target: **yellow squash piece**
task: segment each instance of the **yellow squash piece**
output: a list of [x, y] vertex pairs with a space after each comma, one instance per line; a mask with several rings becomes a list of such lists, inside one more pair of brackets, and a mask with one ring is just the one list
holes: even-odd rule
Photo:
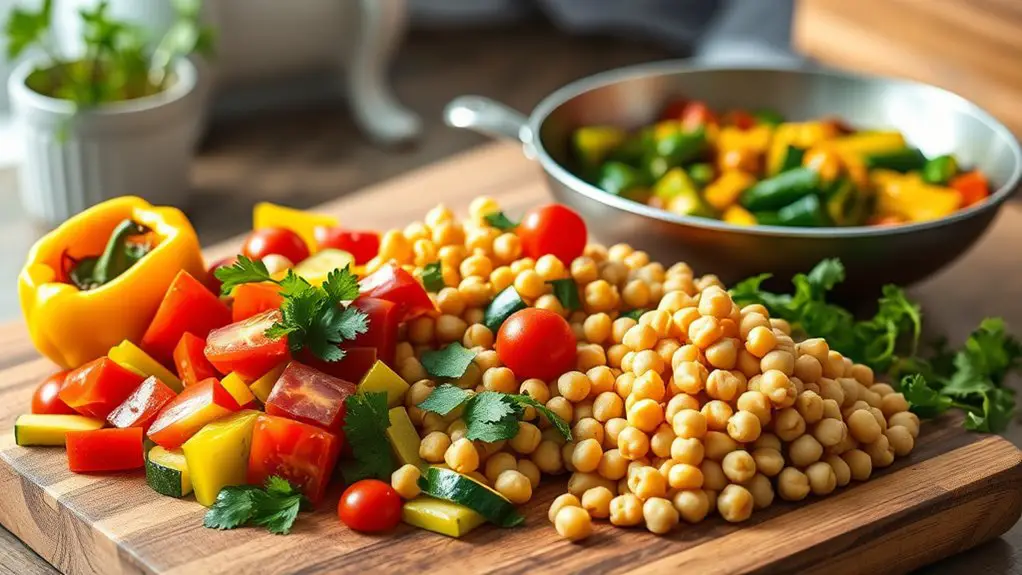
[[758, 223], [754, 215], [742, 207], [736, 204], [731, 206], [725, 210], [722, 216], [722, 220], [733, 225], [746, 226], [753, 226]]
[[108, 357], [117, 364], [144, 377], [154, 376], [179, 394], [183, 389], [183, 384], [180, 379], [169, 370], [150, 356], [140, 348], [130, 341], [126, 340], [111, 349], [108, 353]]
[[333, 227], [340, 224], [336, 217], [309, 212], [267, 202], [261, 202], [255, 205], [253, 212], [253, 228], [257, 230], [266, 228], [277, 227], [289, 229], [301, 236], [306, 243], [311, 253], [317, 251], [318, 244], [314, 232], [315, 228], [321, 226]]
[[902, 174], [886, 170], [874, 170], [872, 177], [877, 190], [877, 212], [885, 216], [895, 216], [914, 222], [930, 221], [948, 216], [956, 211], [960, 204], [960, 195], [955, 191], [948, 188], [928, 184], [922, 180], [918, 173]]
[[326, 280], [329, 273], [335, 270], [351, 267], [354, 274], [354, 256], [348, 252], [336, 249], [325, 249], [309, 257], [294, 267], [292, 271], [313, 285], [319, 286]]
[[251, 384], [249, 388], [256, 398], [261, 402], [265, 404], [270, 393], [287, 364], [281, 364], [264, 375]]
[[704, 195], [706, 202], [719, 211], [723, 211], [736, 204], [740, 195], [757, 181], [752, 175], [740, 170], [731, 170], [724, 173], [714, 181], [709, 184], [704, 191]]
[[402, 510], [402, 520], [406, 523], [417, 527], [453, 537], [461, 537], [485, 522], [484, 516], [464, 506], [426, 496], [421, 496], [404, 503]]
[[245, 484], [246, 480], [249, 454], [251, 446], [254, 424], [260, 412], [253, 410], [245, 410], [208, 424], [183, 444], [182, 449], [186, 459], [196, 501], [205, 506], [211, 506], [222, 488], [228, 486]]
[[864, 131], [833, 139], [826, 145], [841, 155], [849, 154], [861, 157], [867, 155], [879, 154], [901, 150], [907, 146], [902, 133], [895, 131]]
[[397, 458], [401, 464], [411, 464], [422, 469], [427, 465], [419, 456], [419, 451], [421, 440], [404, 407], [400, 405], [389, 410], [389, 426], [386, 431], [387, 437]]
[[572, 141], [576, 156], [588, 166], [598, 166], [610, 152], [623, 143], [627, 137], [627, 132], [617, 126], [585, 126], [575, 131], [572, 137]]
[[14, 427], [15, 441], [17, 445], [26, 446], [65, 446], [65, 434], [69, 431], [88, 431], [100, 429], [105, 425], [105, 421], [78, 415], [32, 414], [23, 414], [16, 419]]
[[410, 386], [406, 381], [382, 361], [378, 360], [363, 377], [358, 386], [358, 393], [379, 392], [386, 392], [388, 407], [394, 407], [402, 405], [404, 397]]
[[808, 149], [821, 143], [836, 138], [838, 134], [837, 126], [832, 122], [817, 121], [819, 122], [783, 123], [775, 128], [767, 157], [767, 172], [768, 176], [776, 175], [782, 167], [788, 147], [792, 146], [803, 149]]
[[233, 372], [226, 376], [221, 380], [221, 384], [235, 400], [239, 405], [244, 407], [255, 400], [255, 396], [243, 379], [237, 373]]

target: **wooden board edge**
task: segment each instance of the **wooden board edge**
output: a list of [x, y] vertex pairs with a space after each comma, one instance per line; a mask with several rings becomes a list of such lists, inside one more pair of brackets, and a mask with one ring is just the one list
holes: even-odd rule
[[[857, 489], [814, 502], [755, 526], [739, 530], [702, 545], [673, 554], [628, 572], [638, 574], [675, 573], [685, 570], [702, 573], [774, 573], [785, 572], [838, 574], [843, 573], [901, 573], [940, 559], [1002, 535], [1022, 517], [1022, 452], [1000, 436], [991, 436], [869, 482]], [[785, 552], [760, 546], [763, 531], [785, 532]], [[869, 507], [867, 513], [847, 514], [843, 509]], [[806, 525], [817, 525], [817, 530], [805, 530]], [[897, 539], [897, 545], [890, 546], [890, 538]]]

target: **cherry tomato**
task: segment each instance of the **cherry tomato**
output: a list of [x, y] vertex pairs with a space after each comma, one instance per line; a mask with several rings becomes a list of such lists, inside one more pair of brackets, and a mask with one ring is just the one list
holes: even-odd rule
[[266, 330], [280, 320], [282, 316], [280, 310], [269, 310], [239, 322], [233, 323], [211, 331], [206, 339], [205, 356], [214, 367], [224, 375], [235, 371], [244, 379], [252, 381], [264, 375], [273, 368], [290, 360], [290, 353], [286, 336], [271, 340], [265, 334]]
[[219, 296], [221, 292], [222, 283], [215, 275], [216, 270], [222, 267], [231, 267], [237, 260], [237, 256], [230, 256], [214, 261], [208, 268], [204, 284], [210, 291]]
[[586, 225], [579, 215], [565, 206], [558, 204], [550, 204], [535, 208], [526, 213], [518, 229], [518, 234], [521, 240], [523, 249], [526, 255], [535, 259], [547, 254], [555, 255], [565, 266], [569, 266], [574, 259], [582, 255], [587, 239]]
[[288, 258], [292, 263], [296, 264], [309, 257], [309, 249], [304, 240], [294, 231], [284, 228], [271, 227], [255, 230], [248, 236], [242, 249], [242, 254], [254, 260], [259, 260], [268, 255], [275, 254]]
[[70, 371], [62, 371], [48, 377], [38, 386], [33, 395], [31, 408], [31, 412], [35, 414], [76, 414], [77, 412], [71, 408], [57, 396], [69, 372]]
[[364, 265], [379, 253], [380, 237], [376, 232], [366, 231], [345, 230], [339, 227], [329, 227], [322, 226], [315, 228], [314, 233], [319, 249], [333, 248], [349, 252], [354, 256], [356, 265]]
[[508, 317], [498, 331], [496, 349], [499, 358], [519, 379], [536, 378], [549, 381], [574, 368], [576, 355], [576, 338], [568, 322], [557, 313], [539, 308], [527, 308], [514, 313]]
[[341, 521], [353, 530], [365, 532], [379, 532], [394, 528], [400, 521], [402, 504], [399, 495], [388, 483], [374, 479], [364, 479], [353, 484], [344, 491], [338, 505], [338, 515]]

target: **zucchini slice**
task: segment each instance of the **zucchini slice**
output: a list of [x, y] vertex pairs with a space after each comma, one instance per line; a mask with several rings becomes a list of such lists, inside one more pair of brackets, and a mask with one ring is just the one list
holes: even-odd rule
[[23, 414], [16, 419], [14, 427], [15, 443], [21, 446], [65, 446], [65, 434], [70, 431], [86, 431], [97, 430], [103, 427], [106, 422], [102, 420], [79, 415], [51, 414]]
[[524, 522], [524, 518], [509, 501], [497, 492], [474, 480], [449, 469], [430, 467], [419, 481], [420, 488], [427, 495], [462, 505], [476, 512], [492, 523], [504, 528], [517, 526]]
[[160, 446], [155, 446], [148, 453], [148, 457], [146, 461], [146, 480], [150, 487], [155, 491], [161, 494], [178, 498], [185, 496], [192, 492], [192, 487], [185, 457], [181, 450], [167, 450]]
[[512, 285], [506, 288], [496, 295], [484, 312], [484, 325], [496, 335], [500, 327], [507, 318], [514, 313], [527, 307], [525, 303]]

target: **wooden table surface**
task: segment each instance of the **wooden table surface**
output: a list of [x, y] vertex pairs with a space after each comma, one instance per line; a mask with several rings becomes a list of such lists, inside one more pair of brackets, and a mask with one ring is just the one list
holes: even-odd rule
[[[402, 225], [421, 215], [436, 202], [441, 189], [444, 201], [463, 214], [471, 197], [482, 194], [500, 195], [501, 190], [513, 188], [519, 192], [503, 199], [508, 212], [515, 213], [547, 197], [538, 168], [522, 157], [516, 145], [498, 144], [457, 156], [440, 164], [419, 170], [333, 203], [332, 211], [350, 215], [351, 220], [341, 222], [366, 227], [384, 228]], [[1007, 206], [979, 246], [942, 273], [912, 290], [913, 296], [923, 303], [929, 332], [946, 334], [955, 342], [960, 341], [983, 316], [1002, 315], [1016, 331], [1022, 326], [1022, 267], [1017, 247], [1022, 245], [1022, 207], [1013, 203]], [[1017, 526], [1003, 539], [997, 540], [928, 568], [929, 572], [948, 573], [965, 571], [999, 573], [1018, 572], [1015, 558], [1022, 545], [1022, 534]], [[0, 573], [52, 573], [53, 569], [22, 547], [0, 543]], [[6, 325], [0, 332], [0, 344], [5, 348], [5, 366], [30, 360], [34, 353], [24, 338], [23, 327]], [[1020, 437], [1017, 421], [1008, 435], [1018, 444]], [[229, 243], [212, 250], [219, 253], [235, 249], [237, 245]], [[389, 201], [381, 208], [381, 197], [397, 201]]]

